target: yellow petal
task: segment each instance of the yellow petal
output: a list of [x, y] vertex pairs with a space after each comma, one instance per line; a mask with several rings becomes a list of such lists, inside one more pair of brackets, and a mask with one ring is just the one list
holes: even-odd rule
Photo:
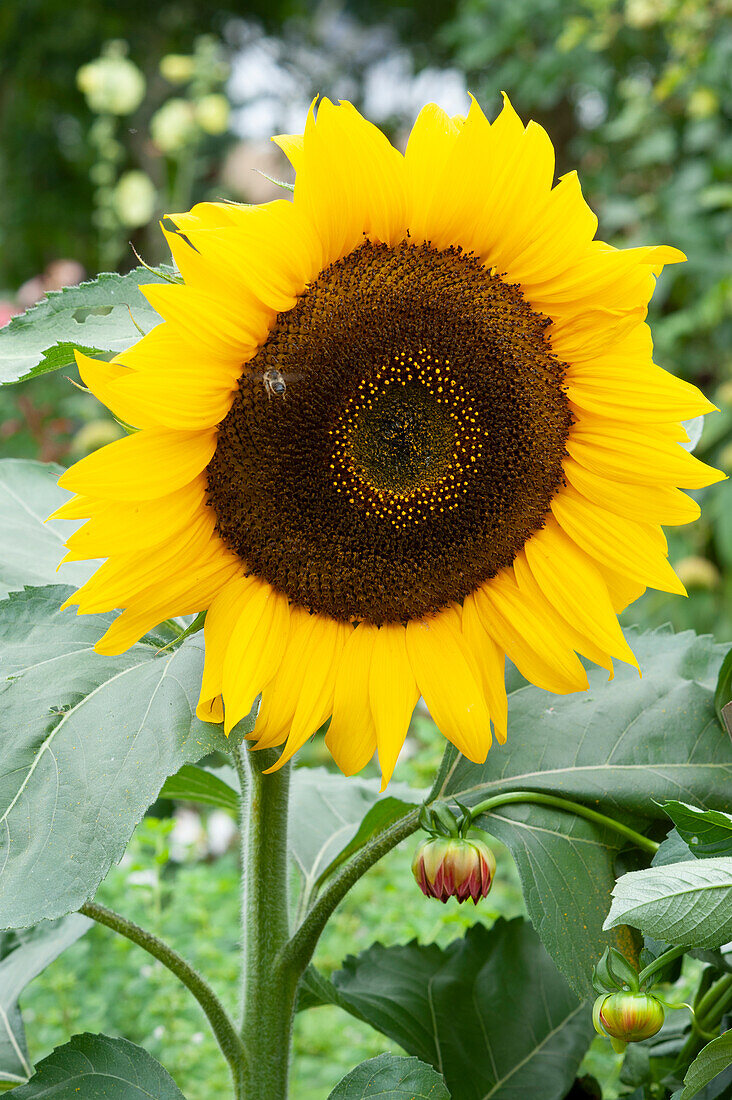
[[140, 289], [152, 306], [165, 320], [208, 350], [211, 354], [224, 358], [235, 355], [243, 362], [250, 358], [265, 340], [276, 317], [275, 311], [266, 307], [251, 293], [245, 297], [242, 289], [234, 296], [230, 287], [211, 294], [211, 275], [209, 267], [193, 247], [185, 243], [186, 252], [182, 252], [178, 262], [186, 266], [181, 257], [190, 253], [188, 277], [192, 285], [145, 284]]
[[602, 428], [596, 420], [591, 428], [579, 423], [574, 427], [567, 442], [567, 451], [579, 464], [600, 476], [633, 484], [653, 484], [695, 489], [726, 479], [726, 475], [702, 462], [679, 445], [663, 439], [649, 429], [643, 432], [620, 426], [615, 422], [607, 422], [607, 428]]
[[257, 580], [233, 625], [224, 663], [222, 689], [225, 707], [225, 731], [227, 735], [236, 724], [251, 711], [255, 698], [273, 678], [283, 657], [289, 631], [289, 602], [286, 596], [276, 591], [267, 583]]
[[299, 171], [303, 153], [303, 135], [275, 135], [271, 139], [284, 153], [290, 162], [295, 172]]
[[578, 464], [573, 458], [566, 458], [563, 464], [563, 470], [570, 484], [587, 500], [626, 518], [653, 524], [680, 525], [695, 521], [701, 513], [698, 503], [678, 489], [672, 487], [624, 484], [599, 475]]
[[199, 476], [188, 485], [167, 496], [151, 501], [100, 503], [95, 508], [91, 519], [67, 539], [66, 544], [70, 551], [67, 560], [79, 560], [128, 554], [170, 541], [190, 525], [195, 514], [204, 510], [207, 490], [205, 477]]
[[216, 448], [216, 432], [211, 430], [197, 432], [172, 430], [165, 428], [153, 428], [140, 431], [105, 446], [79, 461], [59, 478], [59, 485], [64, 488], [102, 499], [126, 501], [149, 500], [170, 494], [193, 481], [209, 463]]
[[474, 596], [480, 618], [485, 628], [507, 654], [525, 678], [546, 690], [561, 694], [582, 690], [588, 686], [586, 674], [574, 651], [556, 637], [551, 624], [519, 589], [511, 571], [505, 570], [475, 591]]
[[242, 609], [249, 601], [258, 584], [255, 578], [240, 575], [232, 578], [215, 597], [207, 611], [204, 627], [205, 659], [197, 712], [198, 717], [206, 720], [214, 700], [221, 698], [223, 687], [223, 668], [233, 628]]
[[310, 652], [317, 616], [312, 615], [300, 606], [294, 605], [290, 607], [290, 627], [284, 653], [279, 667], [273, 678], [263, 691], [259, 714], [250, 738], [257, 743], [256, 748], [266, 748], [281, 744], [286, 740], [290, 730], [303, 683], [308, 673]]
[[283, 750], [276, 764], [266, 771], [272, 772], [283, 766], [320, 727], [332, 713], [335, 688], [341, 657], [347, 636], [354, 629], [348, 624], [336, 621], [316, 614], [308, 655], [308, 669], [298, 697], [288, 738]]
[[405, 156], [409, 229], [411, 238], [418, 242], [428, 239], [434, 225], [430, 215], [439, 191], [440, 180], [451, 150], [458, 137], [459, 129], [445, 112], [433, 102], [423, 107], [414, 124], [408, 140]]
[[619, 362], [609, 357], [595, 359], [581, 365], [570, 365], [567, 375], [566, 392], [571, 402], [582, 412], [590, 412], [602, 417], [629, 422], [653, 423], [683, 420], [714, 411], [716, 407], [693, 385], [675, 377], [649, 361], [623, 359]]
[[484, 762], [491, 743], [490, 717], [480, 684], [476, 680], [463, 648], [464, 644], [455, 625], [449, 616], [438, 614], [426, 619], [409, 621], [406, 630], [406, 642], [410, 663], [419, 689], [438, 728], [464, 755], [474, 762]]
[[385, 624], [378, 629], [374, 638], [369, 689], [369, 696], [376, 733], [379, 762], [382, 773], [382, 792], [386, 787], [391, 777], [409, 728], [411, 717], [419, 695], [407, 652], [405, 628], [400, 624]]
[[567, 486], [554, 497], [551, 508], [560, 526], [574, 542], [595, 559], [605, 562], [613, 569], [644, 585], [683, 595], [687, 593], [665, 557], [665, 540], [659, 540], [660, 530], [650, 525], [623, 518], [587, 501], [571, 487]]
[[377, 628], [362, 622], [346, 639], [336, 682], [332, 717], [325, 741], [337, 765], [345, 775], [352, 775], [362, 770], [376, 752], [376, 730], [371, 712], [370, 695], [371, 664]]
[[542, 593], [563, 618], [573, 625], [594, 644], [609, 654], [636, 666], [637, 662], [621, 631], [604, 581], [591, 560], [565, 535], [556, 522], [547, 519], [545, 527], [530, 538], [524, 549], [525, 559]]
[[479, 616], [474, 596], [471, 594], [464, 600], [461, 618], [461, 627], [468, 652], [472, 657], [478, 668], [480, 679], [497, 740], [502, 744], [507, 740], [507, 714], [508, 708], [505, 684], [505, 653], [485, 629]]

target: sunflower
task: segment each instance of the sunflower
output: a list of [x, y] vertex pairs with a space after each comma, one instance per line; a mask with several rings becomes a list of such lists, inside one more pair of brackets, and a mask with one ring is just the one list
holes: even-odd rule
[[682, 594], [660, 526], [696, 519], [699, 506], [678, 488], [697, 489], [722, 477], [678, 444], [688, 438], [679, 422], [714, 408], [696, 388], [654, 365], [645, 312], [661, 267], [685, 258], [671, 246], [616, 249], [594, 238], [598, 221], [584, 200], [575, 172], [555, 179], [553, 146], [541, 126], [522, 123], [507, 99], [492, 125], [474, 100], [466, 117], [449, 117], [433, 103], [421, 110], [403, 155], [349, 104], [324, 101], [308, 115], [304, 135], [274, 138], [297, 172], [293, 198], [253, 207], [215, 202], [172, 217], [168, 239], [183, 283], [141, 287], [164, 322], [109, 363], [77, 355], [82, 381], [118, 418], [139, 430], [77, 462], [59, 481], [76, 495], [55, 515], [89, 520], [68, 539], [68, 560], [103, 557], [107, 560], [70, 600], [84, 614], [124, 608], [96, 646], [106, 655], [121, 652], [166, 618], [207, 610], [199, 718], [233, 728], [262, 697], [252, 737], [257, 748], [282, 746], [279, 767], [329, 718], [326, 743], [343, 773], [357, 773], [377, 750], [385, 785], [391, 775], [420, 695], [443, 734], [472, 761], [484, 761], [492, 739], [506, 740], [505, 654], [528, 680], [553, 693], [569, 693], [588, 687], [581, 654], [612, 672], [614, 659], [637, 664], [615, 616], [648, 586]]

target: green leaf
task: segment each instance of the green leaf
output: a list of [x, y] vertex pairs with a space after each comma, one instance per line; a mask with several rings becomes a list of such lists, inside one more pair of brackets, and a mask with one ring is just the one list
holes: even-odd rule
[[681, 1094], [681, 1100], [691, 1100], [696, 1095], [719, 1074], [732, 1065], [732, 1030], [728, 1030], [706, 1045], [692, 1063], [684, 1079], [684, 1088]]
[[38, 1065], [35, 1077], [14, 1092], [14, 1100], [184, 1100], [183, 1095], [165, 1069], [142, 1048], [124, 1039], [86, 1033], [73, 1037], [69, 1043], [56, 1049]]
[[227, 783], [213, 773], [203, 768], [192, 765], [184, 765], [177, 773], [166, 780], [160, 792], [160, 797], [185, 801], [216, 807], [237, 815], [239, 807], [238, 793]]
[[[307, 906], [318, 884], [342, 862], [346, 849], [349, 854], [368, 840], [370, 836], [411, 810], [422, 801], [423, 793], [395, 783], [388, 798], [379, 798], [379, 780], [360, 779], [329, 772], [324, 768], [297, 768], [293, 774], [289, 821], [290, 851], [300, 879], [300, 915]], [[402, 798], [392, 797], [398, 793]]]
[[723, 708], [732, 701], [732, 649], [730, 649], [723, 661], [719, 673], [714, 699], [715, 707], [720, 724], [724, 725], [724, 720], [722, 714]]
[[403, 946], [385, 947], [377, 943], [357, 957], [349, 957], [333, 979], [339, 1005], [396, 1041], [404, 1050], [441, 1071], [453, 1100], [521, 1100], [525, 1097], [559, 1100], [566, 1095], [593, 1034], [589, 1007], [570, 990], [528, 923], [519, 918], [511, 921], [498, 920], [490, 929], [478, 924], [444, 950], [434, 944], [424, 947], [415, 941]]
[[702, 810], [675, 800], [671, 800], [662, 805], [664, 810], [674, 822], [679, 834], [695, 857], [700, 858], [707, 858], [715, 856], [732, 856], [732, 815], [716, 810]]
[[92, 922], [79, 914], [74, 914], [56, 922], [45, 922], [35, 927], [16, 933], [0, 933], [0, 1091], [26, 1081], [32, 1075], [18, 1000], [25, 987], [68, 947], [84, 934]]
[[652, 860], [652, 866], [662, 866], [685, 861], [689, 855], [689, 849], [687, 844], [681, 837], [674, 827], [661, 843], [659, 848]]
[[[117, 657], [95, 654], [93, 645], [114, 616], [80, 616], [58, 609], [70, 590], [64, 587], [46, 587], [16, 593], [0, 605], [0, 651], [2, 658], [0, 689], [0, 927], [22, 927], [75, 910], [93, 895], [112, 862], [120, 859], [133, 830], [169, 775], [212, 751], [231, 748], [221, 726], [200, 722], [194, 714], [202, 673], [202, 642], [198, 635], [173, 651], [163, 652], [141, 642]], [[231, 738], [237, 744], [248, 726], [242, 722]]]
[[384, 1100], [450, 1100], [450, 1095], [440, 1074], [415, 1058], [398, 1057], [391, 1054], [383, 1054], [362, 1063], [343, 1078], [329, 1096], [329, 1100], [373, 1100], [380, 1097]]
[[[125, 275], [104, 272], [91, 281], [49, 293], [46, 298], [23, 314], [13, 318], [0, 332], [0, 385], [16, 382], [65, 367], [74, 366], [74, 349], [92, 355], [121, 352], [139, 340], [141, 335], [136, 325], [146, 332], [160, 322], [160, 318], [139, 290], [138, 285], [165, 281], [157, 273], [139, 267]], [[168, 272], [173, 269], [165, 267], [161, 271]]]
[[719, 947], [732, 940], [732, 858], [694, 860], [627, 873], [618, 880], [613, 891], [613, 902], [604, 927], [611, 928], [623, 923], [637, 928], [644, 934], [674, 945], [705, 948]]
[[56, 480], [63, 470], [60, 466], [19, 459], [0, 459], [0, 598], [4, 598], [9, 591], [21, 589], [26, 585], [36, 586], [63, 583], [81, 586], [101, 562], [77, 562], [64, 564], [57, 573], [58, 566], [66, 551], [64, 542], [82, 521], [57, 520], [45, 523], [46, 517], [68, 500], [70, 494], [58, 486]]
[[[590, 691], [561, 697], [527, 685], [510, 670], [509, 736], [505, 746], [493, 746], [484, 765], [473, 764], [454, 751], [448, 753], [434, 795], [447, 799], [455, 797], [472, 806], [494, 794], [517, 789], [545, 791], [578, 801], [646, 833], [654, 820], [667, 820], [654, 801], [681, 798], [705, 809], [728, 806], [732, 769], [729, 739], [721, 732], [714, 709], [713, 695], [724, 650], [707, 638], [661, 630], [642, 635], [632, 631], [627, 635], [643, 670], [642, 678], [628, 666], [618, 666], [613, 682], [599, 669], [589, 670]], [[623, 840], [616, 834], [562, 811], [524, 804], [503, 806], [476, 822], [508, 846], [516, 859], [530, 917], [551, 955], [578, 993], [589, 994], [593, 967], [609, 943], [631, 958], [634, 946], [628, 933], [605, 934], [602, 929], [615, 880], [614, 861]]]

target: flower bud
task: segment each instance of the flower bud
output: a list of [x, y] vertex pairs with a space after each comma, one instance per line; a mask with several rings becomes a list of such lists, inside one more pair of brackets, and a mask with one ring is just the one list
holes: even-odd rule
[[417, 849], [412, 864], [412, 873], [425, 896], [437, 898], [445, 904], [450, 897], [456, 897], [459, 903], [471, 897], [475, 904], [482, 897], [487, 896], [491, 886], [496, 867], [495, 858], [490, 848], [481, 841], [450, 837], [436, 837], [424, 841]]
[[639, 1042], [656, 1034], [664, 1023], [664, 1010], [662, 1004], [654, 997], [644, 993], [619, 992], [610, 995], [602, 994], [596, 999], [593, 1009], [593, 1022], [597, 1032], [609, 1036], [613, 1042], [614, 1049], [621, 1051], [627, 1042]]

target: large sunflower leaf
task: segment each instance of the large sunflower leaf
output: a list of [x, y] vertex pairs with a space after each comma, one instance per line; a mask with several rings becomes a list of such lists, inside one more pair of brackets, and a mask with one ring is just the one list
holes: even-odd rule
[[612, 905], [604, 927], [611, 928], [623, 923], [631, 925], [647, 935], [670, 944], [704, 948], [717, 948], [732, 940], [732, 857], [718, 857], [653, 867], [625, 874], [615, 883]]
[[70, 494], [58, 486], [56, 480], [63, 470], [59, 466], [21, 459], [0, 459], [0, 598], [4, 598], [9, 591], [21, 589], [25, 586], [63, 583], [81, 586], [100, 562], [78, 562], [65, 564], [57, 571], [59, 563], [66, 553], [64, 542], [81, 522], [58, 520], [45, 523], [46, 517], [68, 500]]
[[[641, 634], [628, 632], [643, 671], [642, 679], [633, 669], [621, 665], [610, 683], [601, 669], [589, 671], [590, 691], [562, 697], [525, 685], [512, 671], [508, 740], [505, 746], [494, 745], [483, 765], [473, 764], [453, 751], [448, 752], [434, 793], [472, 805], [493, 795], [513, 790], [547, 791], [577, 801], [645, 832], [666, 815], [656, 802], [680, 798], [704, 809], [726, 808], [732, 772], [732, 750], [729, 737], [720, 726], [714, 710], [714, 692], [724, 648], [703, 637], [664, 630]], [[592, 968], [609, 942], [632, 954], [632, 944], [627, 934], [604, 933], [601, 926], [610, 907], [616, 851], [623, 842], [617, 835], [561, 811], [525, 804], [505, 806], [481, 817], [477, 824], [503, 841], [513, 851], [521, 878], [529, 914], [547, 949], [575, 989], [589, 994]]]
[[404, 1100], [450, 1100], [450, 1095], [440, 1074], [415, 1058], [400, 1057], [389, 1054], [383, 1054], [363, 1062], [343, 1078], [330, 1095], [328, 1100]]
[[13, 1094], [17, 1100], [184, 1100], [183, 1095], [165, 1069], [144, 1049], [124, 1039], [86, 1033], [72, 1037], [69, 1043], [56, 1049], [38, 1065], [36, 1073], [27, 1085], [19, 1087]]
[[18, 1000], [25, 987], [68, 947], [84, 934], [92, 922], [79, 914], [73, 914], [55, 922], [46, 922], [21, 932], [0, 933], [0, 1091], [15, 1087], [32, 1075]]
[[[573, 994], [528, 923], [519, 918], [511, 921], [498, 920], [490, 929], [477, 924], [445, 949], [412, 943], [388, 948], [377, 943], [358, 956], [345, 959], [344, 968], [333, 976], [334, 1002], [391, 1038], [410, 1054], [440, 1070], [453, 1100], [521, 1100], [525, 1097], [541, 1096], [542, 1100], [559, 1100], [566, 1095], [593, 1034], [588, 1004]], [[322, 1002], [327, 997], [328, 982], [319, 983]]]
[[[119, 353], [141, 339], [140, 329], [146, 332], [160, 322], [160, 318], [139, 290], [138, 285], [163, 281], [162, 274], [139, 267], [125, 275], [102, 273], [96, 279], [49, 293], [43, 300], [24, 313], [12, 319], [0, 332], [0, 386], [74, 365], [74, 349], [90, 354]], [[161, 272], [169, 273], [171, 268], [160, 268]]]
[[[198, 635], [172, 650], [160, 651], [151, 645], [138, 644], [122, 655], [109, 657], [94, 653], [93, 646], [113, 616], [80, 616], [58, 609], [71, 590], [61, 586], [24, 590], [0, 605], [0, 927], [23, 927], [73, 911], [91, 897], [113, 861], [119, 860], [134, 828], [171, 773], [215, 750], [225, 751], [233, 743], [223, 735], [223, 727], [198, 721], [194, 713], [202, 672], [202, 643]], [[242, 722], [233, 737], [236, 744], [246, 727]]]

